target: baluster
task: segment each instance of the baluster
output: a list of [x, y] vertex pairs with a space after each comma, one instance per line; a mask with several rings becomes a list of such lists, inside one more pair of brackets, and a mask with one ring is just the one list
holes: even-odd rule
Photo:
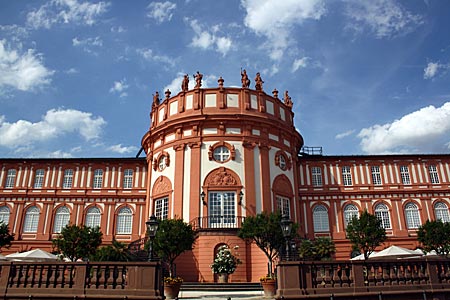
[[331, 268], [328, 268], [324, 265], [323, 267], [325, 275], [324, 278], [325, 285], [324, 286], [325, 288], [332, 287], [331, 280], [332, 278], [330, 272], [331, 274]]
[[54, 274], [53, 282], [53, 286], [55, 289], [58, 285], [58, 283], [60, 275], [59, 265], [55, 265], [57, 266], [54, 266], [55, 271]]
[[399, 285], [404, 285], [406, 284], [405, 271], [405, 266], [404, 264], [400, 264], [399, 266], [398, 273], [398, 277]]
[[405, 283], [406, 285], [410, 285], [412, 284], [411, 267], [410, 265], [406, 265], [404, 271], [405, 269]]
[[29, 275], [30, 266], [28, 263], [24, 268], [24, 278], [23, 287], [27, 287]]
[[417, 263], [412, 263], [411, 266], [411, 275], [413, 284], [418, 284], [420, 283], [420, 279], [418, 274], [419, 270], [418, 271], [419, 267]]
[[117, 281], [119, 274], [119, 270], [117, 265], [114, 265], [113, 268], [112, 284], [112, 288], [115, 289], [116, 289], [117, 285]]
[[86, 288], [90, 288], [91, 286], [93, 273], [93, 269], [91, 265], [87, 265], [86, 268], [86, 277], [85, 281], [86, 279], [85, 285], [86, 283]]
[[377, 264], [375, 270], [375, 274], [376, 286], [383, 286], [383, 269], [381, 264]]
[[107, 289], [108, 287], [108, 283], [110, 276], [110, 267], [108, 266], [107, 265], [104, 269], [104, 288]]
[[421, 284], [425, 284], [428, 283], [429, 279], [426, 266], [424, 263], [420, 263], [419, 268], [419, 280]]
[[323, 287], [324, 282], [323, 281], [322, 271], [320, 269], [319, 271], [319, 266], [315, 265], [313, 265], [311, 266], [315, 273], [315, 276], [312, 277], [315, 278], [315, 282], [313, 284], [315, 288], [319, 288]]
[[40, 288], [42, 284], [43, 280], [44, 272], [44, 267], [43, 265], [39, 265], [39, 271], [38, 286]]
[[388, 263], [382, 265], [383, 279], [383, 284], [386, 285], [391, 285], [390, 276], [390, 264]]
[[332, 287], [340, 287], [342, 286], [342, 282], [340, 277], [339, 274], [340, 273], [342, 272], [342, 269], [340, 265], [339, 265], [335, 268], [331, 267], [332, 277]]
[[16, 286], [19, 287], [21, 282], [21, 280], [23, 276], [23, 265], [20, 265], [18, 269], [18, 273]]
[[346, 264], [341, 270], [341, 275], [342, 287], [348, 287], [350, 286], [350, 282], [349, 277], [347, 274], [349, 274], [352, 272], [349, 272], [350, 268], [348, 264]]
[[368, 272], [367, 277], [368, 285], [371, 286], [375, 286], [375, 276], [374, 271], [375, 273], [374, 266], [374, 265], [371, 266], [367, 268], [367, 274]]
[[390, 267], [390, 284], [393, 285], [398, 285], [398, 278], [397, 271], [398, 273], [398, 268], [396, 264], [391, 264]]

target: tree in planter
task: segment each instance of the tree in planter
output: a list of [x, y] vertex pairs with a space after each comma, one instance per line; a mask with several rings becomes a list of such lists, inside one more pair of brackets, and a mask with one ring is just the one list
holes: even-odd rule
[[95, 261], [119, 261], [124, 262], [132, 260], [132, 255], [129, 253], [127, 245], [116, 240], [113, 240], [111, 245], [106, 246], [99, 248], [91, 258], [90, 260]]
[[155, 252], [161, 259], [164, 262], [168, 265], [169, 276], [164, 279], [165, 282], [178, 281], [182, 279], [176, 276], [174, 268], [174, 262], [178, 256], [187, 251], [193, 249], [193, 245], [196, 237], [191, 225], [186, 223], [181, 219], [168, 219], [164, 220], [161, 220], [155, 237], [153, 243], [153, 248]]
[[12, 242], [14, 239], [14, 234], [12, 234], [10, 233], [8, 224], [4, 223], [5, 222], [0, 222], [0, 249], [4, 247], [7, 248], [8, 248], [11, 246]]
[[429, 252], [433, 250], [438, 254], [448, 256], [450, 253], [450, 223], [444, 223], [440, 220], [432, 221], [427, 220], [425, 224], [424, 224], [418, 228], [418, 241], [422, 244], [424, 252]]
[[347, 237], [352, 244], [354, 249], [358, 249], [364, 254], [364, 258], [368, 259], [369, 255], [380, 245], [386, 240], [386, 232], [382, 225], [381, 220], [376, 217], [376, 216], [369, 213], [365, 210], [360, 217], [354, 216], [347, 225], [346, 231]]
[[299, 251], [300, 258], [301, 257], [306, 260], [324, 261], [331, 260], [333, 254], [336, 250], [334, 242], [330, 238], [326, 237], [318, 237], [312, 241], [307, 239], [301, 241], [298, 251]]
[[[281, 220], [281, 216], [280, 212], [272, 213], [263, 212], [254, 216], [247, 216], [238, 232], [238, 236], [243, 239], [256, 244], [261, 249], [268, 259], [268, 277], [274, 277], [273, 270], [273, 262], [278, 257], [280, 249], [284, 249], [285, 245], [285, 241], [280, 224]], [[293, 237], [296, 237], [298, 225], [293, 223], [292, 230]]]
[[94, 228], [83, 225], [79, 226], [69, 224], [64, 227], [58, 237], [52, 240], [53, 247], [57, 253], [60, 253], [72, 261], [76, 261], [79, 259], [85, 259], [93, 256], [102, 242], [102, 235], [103, 235], [98, 226]]

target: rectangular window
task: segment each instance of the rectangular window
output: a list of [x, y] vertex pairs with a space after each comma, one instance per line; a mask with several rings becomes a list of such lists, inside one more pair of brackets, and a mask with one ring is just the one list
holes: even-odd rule
[[73, 180], [73, 170], [71, 169], [67, 169], [64, 171], [63, 184], [63, 189], [68, 189], [72, 188]]
[[37, 169], [35, 173], [34, 188], [37, 189], [38, 189], [42, 188], [44, 179], [44, 169]]
[[133, 170], [129, 169], [125, 169], [127, 170], [124, 170], [123, 187], [125, 189], [130, 189], [132, 188], [133, 174]]
[[382, 185], [381, 177], [380, 168], [379, 166], [371, 166], [372, 182], [375, 185]]
[[16, 171], [15, 169], [9, 169], [7, 173], [6, 181], [5, 186], [5, 188], [13, 188], [15, 183]]
[[102, 187], [103, 174], [103, 170], [101, 169], [96, 169], [94, 172], [93, 184], [93, 188], [96, 189], [101, 189]]
[[232, 228], [236, 227], [236, 192], [209, 192], [208, 196], [209, 216], [209, 226], [212, 228]]
[[350, 186], [352, 185], [352, 181], [351, 170], [349, 166], [343, 166], [342, 169], [342, 177], [344, 186]]
[[408, 166], [400, 166], [400, 170], [402, 182], [403, 184], [407, 185], [411, 184], [410, 176]]
[[439, 178], [437, 169], [435, 165], [429, 165], [428, 168], [429, 172], [430, 180], [432, 184], [439, 184]]
[[159, 219], [167, 219], [168, 217], [168, 197], [163, 197], [165, 198], [156, 199], [155, 202], [155, 217], [157, 217]]
[[290, 199], [285, 197], [280, 196], [276, 196], [277, 205], [278, 209], [282, 215], [286, 215], [290, 217]]
[[312, 185], [315, 186], [322, 186], [322, 175], [321, 168], [319, 167], [313, 167], [311, 168], [312, 180]]

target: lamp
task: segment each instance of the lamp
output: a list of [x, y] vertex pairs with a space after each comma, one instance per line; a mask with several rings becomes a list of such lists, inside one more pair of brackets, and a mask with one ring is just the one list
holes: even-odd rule
[[242, 205], [242, 203], [244, 192], [243, 194], [242, 189], [239, 194], [239, 200], [238, 204], [241, 205]]
[[149, 249], [148, 261], [153, 261], [154, 257], [153, 252], [153, 242], [156, 235], [158, 229], [159, 223], [157, 219], [153, 213], [146, 223], [148, 235], [150, 240]]
[[286, 260], [289, 260], [290, 256], [290, 246], [289, 248], [291, 234], [292, 228], [292, 222], [287, 214], [283, 214], [281, 219], [280, 224], [283, 236], [285, 240], [286, 254]]
[[201, 200], [204, 206], [205, 205], [206, 207], [207, 204], [205, 200], [205, 196], [206, 196], [203, 190], [201, 193]]

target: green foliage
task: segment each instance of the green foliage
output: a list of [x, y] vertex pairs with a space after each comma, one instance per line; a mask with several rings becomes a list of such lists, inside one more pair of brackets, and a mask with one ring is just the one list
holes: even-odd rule
[[14, 239], [14, 234], [11, 234], [9, 230], [9, 228], [7, 224], [3, 222], [0, 222], [0, 249], [3, 247], [8, 248], [10, 247], [12, 242]]
[[431, 221], [427, 220], [426, 223], [419, 227], [418, 232], [418, 241], [423, 245], [423, 249], [425, 252], [429, 252], [433, 250], [438, 254], [448, 256], [450, 252], [450, 223], [446, 222], [446, 224], [439, 220], [435, 221]]
[[217, 253], [212, 265], [211, 266], [212, 271], [217, 274], [222, 273], [230, 274], [234, 273], [235, 270], [238, 264], [242, 263], [241, 262], [235, 255], [233, 255], [230, 249], [227, 245], [223, 245], [218, 248], [218, 253]]
[[308, 239], [302, 240], [298, 249], [300, 257], [306, 260], [316, 260], [314, 261], [320, 260], [322, 261], [331, 260], [333, 254], [336, 250], [334, 242], [330, 238], [326, 237], [318, 237], [312, 241]]
[[358, 219], [355, 215], [352, 219], [348, 224], [346, 229], [347, 237], [350, 241], [354, 249], [360, 249], [366, 260], [370, 254], [374, 251], [376, 247], [382, 244], [386, 239], [386, 232], [382, 225], [381, 221], [376, 216], [369, 213], [365, 210]]
[[[250, 216], [246, 217], [238, 233], [239, 237], [255, 244], [261, 249], [268, 259], [269, 263], [269, 270], [273, 270], [272, 266], [275, 259], [279, 254], [279, 250], [285, 248], [285, 242], [280, 224], [281, 220], [281, 216], [280, 212], [272, 213], [263, 212], [254, 216]], [[298, 225], [294, 223], [292, 227], [292, 238], [294, 238], [297, 234]]]
[[61, 253], [72, 261], [76, 261], [79, 259], [85, 259], [93, 256], [100, 245], [102, 241], [102, 233], [99, 227], [92, 228], [84, 225], [78, 226], [69, 224], [63, 228], [57, 238], [52, 240], [53, 246], [57, 253]]
[[153, 247], [155, 252], [162, 260], [168, 264], [169, 268], [169, 276], [174, 278], [174, 262], [176, 258], [184, 252], [193, 249], [193, 245], [195, 241], [195, 233], [191, 225], [186, 223], [181, 219], [169, 219], [160, 221], [158, 230], [155, 237]]
[[91, 258], [90, 261], [120, 261], [122, 262], [131, 261], [132, 257], [128, 250], [128, 246], [123, 243], [113, 240], [112, 244], [104, 247], [99, 248]]

